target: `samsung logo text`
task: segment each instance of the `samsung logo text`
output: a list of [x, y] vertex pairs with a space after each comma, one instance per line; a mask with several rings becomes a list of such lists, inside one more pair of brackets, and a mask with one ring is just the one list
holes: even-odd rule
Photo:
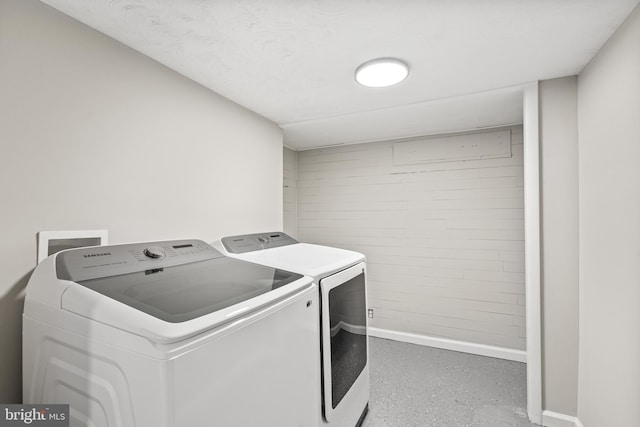
[[112, 254], [109, 252], [105, 252], [101, 253], [88, 254], [82, 255], [86, 258], [98, 257], [103, 256], [109, 256]]

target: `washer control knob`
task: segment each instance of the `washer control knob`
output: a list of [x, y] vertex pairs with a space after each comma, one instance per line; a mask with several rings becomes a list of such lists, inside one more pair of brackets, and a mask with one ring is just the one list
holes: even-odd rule
[[268, 237], [264, 236], [259, 236], [258, 239], [258, 241], [264, 244], [268, 243], [269, 241]]
[[150, 258], [157, 259], [161, 259], [165, 257], [166, 255], [165, 251], [161, 248], [156, 246], [150, 246], [152, 247], [145, 248], [143, 251], [144, 255], [145, 255]]

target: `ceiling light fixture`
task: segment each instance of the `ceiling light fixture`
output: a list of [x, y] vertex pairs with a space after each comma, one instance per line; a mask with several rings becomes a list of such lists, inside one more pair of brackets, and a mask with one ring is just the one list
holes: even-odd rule
[[364, 63], [357, 68], [355, 72], [355, 80], [362, 85], [369, 87], [385, 87], [394, 85], [401, 82], [407, 77], [409, 72], [407, 64], [399, 59], [391, 58], [378, 58]]

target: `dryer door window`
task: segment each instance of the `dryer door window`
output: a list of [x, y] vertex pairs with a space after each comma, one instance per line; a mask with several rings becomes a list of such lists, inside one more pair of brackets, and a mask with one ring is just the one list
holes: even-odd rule
[[366, 320], [364, 273], [329, 291], [329, 305], [331, 330], [330, 334], [331, 348], [332, 405], [333, 409], [337, 406], [365, 367], [367, 359]]
[[337, 284], [330, 284], [330, 281], [335, 281], [334, 277], [349, 271], [342, 272], [321, 281], [323, 310], [322, 324], [323, 346], [323, 375], [325, 399], [325, 418], [329, 419], [329, 413], [338, 406], [362, 373], [367, 364], [366, 305], [365, 273], [363, 267], [359, 267], [356, 272], [349, 274], [350, 278]]

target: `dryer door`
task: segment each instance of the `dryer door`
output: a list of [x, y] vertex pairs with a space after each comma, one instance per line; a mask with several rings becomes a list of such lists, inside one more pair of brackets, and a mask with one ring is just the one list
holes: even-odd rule
[[351, 388], [362, 376], [366, 376], [367, 358], [366, 303], [365, 263], [360, 263], [345, 270], [339, 272], [320, 281], [322, 304], [322, 331], [323, 397], [323, 412], [326, 420], [330, 422], [333, 415], [341, 404], [349, 406]]

